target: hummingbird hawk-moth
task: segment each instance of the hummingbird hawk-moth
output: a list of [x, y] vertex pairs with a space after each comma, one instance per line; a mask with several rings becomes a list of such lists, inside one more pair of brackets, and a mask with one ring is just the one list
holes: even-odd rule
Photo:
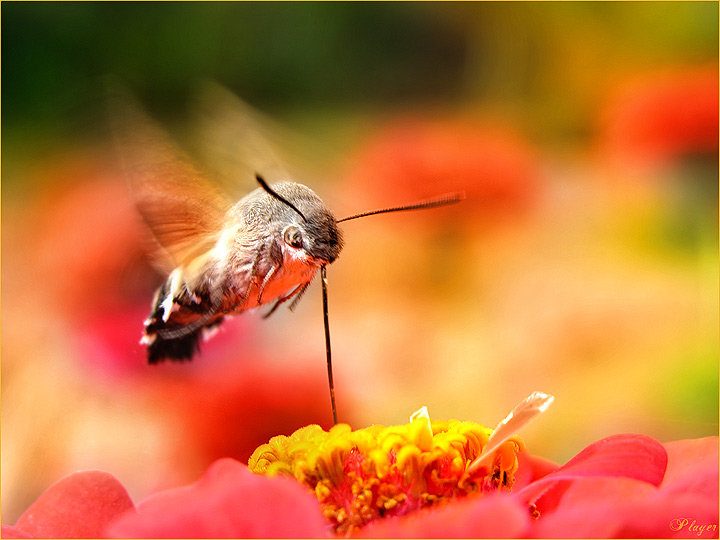
[[156, 259], [163, 262], [170, 273], [155, 294], [141, 341], [147, 347], [148, 363], [190, 360], [198, 351], [201, 337], [221, 324], [226, 317], [265, 305], [271, 306], [269, 314], [289, 300], [291, 309], [301, 298], [320, 269], [323, 276], [323, 300], [329, 377], [332, 390], [325, 267], [336, 260], [344, 246], [340, 222], [375, 214], [436, 207], [458, 202], [465, 196], [454, 193], [406, 205], [362, 213], [339, 219], [309, 187], [287, 180], [267, 184], [262, 170], [271, 151], [254, 125], [251, 110], [237, 98], [232, 104], [238, 114], [224, 118], [231, 131], [237, 133], [235, 150], [243, 156], [247, 170], [252, 170], [259, 187], [235, 203], [195, 167], [175, 143], [129, 99], [125, 98], [114, 103], [114, 122], [116, 139], [137, 207], [156, 242]]

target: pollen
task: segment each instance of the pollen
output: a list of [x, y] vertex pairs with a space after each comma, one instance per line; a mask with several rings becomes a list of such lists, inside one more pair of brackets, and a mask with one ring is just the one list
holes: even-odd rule
[[481, 466], [468, 470], [469, 465], [481, 454], [493, 430], [475, 423], [455, 420], [431, 422], [424, 407], [412, 416], [409, 424], [394, 426], [375, 425], [353, 431], [347, 424], [336, 424], [328, 432], [316, 425], [305, 426], [289, 436], [277, 436], [255, 450], [249, 461], [249, 468], [255, 473], [269, 476], [280, 475], [292, 477], [312, 491], [320, 503], [324, 515], [337, 534], [351, 534], [369, 522], [386, 517], [403, 515], [425, 507], [442, 504], [455, 498], [478, 496], [494, 491], [511, 489], [517, 467], [517, 453], [524, 449], [524, 442], [515, 435], [503, 442]]

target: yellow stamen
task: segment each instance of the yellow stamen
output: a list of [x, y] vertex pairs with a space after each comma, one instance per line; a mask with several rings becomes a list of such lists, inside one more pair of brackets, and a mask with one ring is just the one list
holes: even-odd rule
[[292, 476], [315, 494], [322, 507], [324, 515], [338, 533], [350, 533], [379, 517], [402, 515], [422, 507], [446, 502], [452, 498], [511, 488], [517, 466], [517, 453], [525, 448], [520, 437], [513, 436], [499, 446], [492, 457], [471, 472], [467, 468], [481, 453], [492, 433], [492, 429], [470, 422], [450, 421], [431, 421], [425, 407], [413, 415], [409, 424], [394, 426], [375, 425], [354, 431], [347, 424], [339, 424], [326, 431], [315, 425], [305, 426], [289, 436], [278, 436], [256, 449], [249, 461], [249, 469], [258, 474]]

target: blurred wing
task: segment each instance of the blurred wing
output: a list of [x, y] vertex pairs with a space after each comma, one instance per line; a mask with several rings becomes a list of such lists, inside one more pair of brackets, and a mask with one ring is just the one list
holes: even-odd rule
[[186, 262], [212, 247], [222, 229], [225, 214], [232, 201], [198, 171], [183, 152], [170, 139], [128, 96], [117, 94], [111, 98], [111, 119], [120, 158], [138, 209], [157, 243], [156, 262], [167, 270]]
[[199, 129], [198, 146], [207, 163], [213, 167], [213, 172], [224, 181], [231, 191], [234, 186], [255, 185], [255, 173], [259, 174], [270, 184], [284, 180], [301, 181], [297, 165], [289, 171], [287, 155], [295, 155], [295, 150], [282, 153], [283, 159], [276, 149], [298, 146], [297, 141], [291, 141], [292, 137], [284, 127], [266, 117], [228, 90], [214, 83], [207, 82], [199, 89], [194, 102], [194, 112]]

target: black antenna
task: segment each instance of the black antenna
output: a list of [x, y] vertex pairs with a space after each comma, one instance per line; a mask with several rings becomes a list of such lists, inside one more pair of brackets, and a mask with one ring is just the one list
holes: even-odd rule
[[321, 265], [322, 296], [323, 300], [323, 312], [325, 336], [326, 351], [328, 378], [332, 411], [334, 424], [338, 423], [337, 417], [333, 379], [332, 368], [332, 360], [328, 312], [327, 286], [326, 265]]
[[407, 205], [365, 212], [357, 214], [337, 220], [337, 223], [368, 216], [379, 214], [413, 210], [433, 208], [458, 203], [465, 199], [464, 191], [459, 193], [452, 193], [426, 199]]
[[285, 198], [281, 196], [272, 189], [259, 174], [256, 173], [255, 177], [258, 182], [263, 189], [272, 196], [287, 205], [291, 208], [302, 217], [303, 221], [307, 223], [307, 219], [299, 209]]

